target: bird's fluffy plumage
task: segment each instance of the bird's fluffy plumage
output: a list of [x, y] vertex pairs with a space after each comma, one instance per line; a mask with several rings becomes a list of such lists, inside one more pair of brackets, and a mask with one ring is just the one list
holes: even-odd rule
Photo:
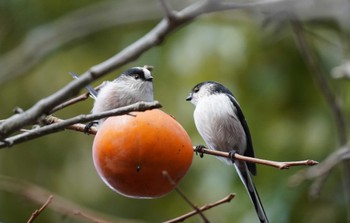
[[[243, 154], [246, 147], [246, 137], [244, 133], [244, 130], [236, 114], [231, 111], [235, 110], [227, 95], [223, 94], [213, 94], [205, 97], [199, 100], [196, 106], [194, 113], [194, 118], [195, 124], [201, 136], [205, 136], [203, 138], [209, 148], [216, 150], [224, 151], [228, 152], [235, 150], [242, 154]], [[231, 160], [225, 158], [221, 158], [227, 161], [227, 163], [232, 164]]]
[[103, 85], [99, 91], [92, 110], [92, 113], [98, 113], [120, 107], [132, 104], [141, 101], [145, 101], [149, 102], [154, 100], [153, 97], [153, 86], [152, 82], [141, 78], [135, 79], [135, 76], [123, 74], [113, 81], [108, 81]]
[[[231, 92], [221, 84], [211, 81], [198, 83], [192, 90], [186, 100], [191, 101], [196, 107], [194, 113], [195, 124], [198, 131], [209, 148], [212, 149], [221, 151], [230, 152], [234, 151], [246, 155], [253, 157], [254, 155], [252, 142], [250, 132], [242, 111], [237, 101]], [[254, 206], [260, 221], [266, 223], [268, 220], [259, 197], [249, 172], [255, 175], [256, 173], [256, 168], [255, 164], [247, 163], [236, 160], [234, 164], [238, 174], [245, 187]], [[231, 160], [223, 158], [219, 158], [230, 164]]]
[[[129, 105], [137, 102], [142, 101], [150, 102], [154, 100], [153, 93], [153, 84], [152, 82], [153, 78], [151, 73], [152, 67], [145, 66], [143, 67], [134, 67], [129, 69], [124, 72], [113, 81], [107, 81], [102, 84], [99, 91], [97, 92], [90, 86], [86, 86], [86, 87], [90, 94], [95, 100], [92, 112], [94, 114]], [[71, 74], [74, 78], [78, 79], [79, 77], [75, 74], [71, 72]], [[104, 119], [100, 120], [100, 124], [101, 123]]]

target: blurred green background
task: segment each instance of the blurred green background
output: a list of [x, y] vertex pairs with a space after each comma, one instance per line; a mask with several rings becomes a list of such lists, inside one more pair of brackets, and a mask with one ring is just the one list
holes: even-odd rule
[[[297, 49], [290, 25], [279, 19], [272, 8], [268, 9], [226, 11], [202, 16], [173, 33], [161, 45], [146, 52], [141, 57], [103, 78], [112, 79], [131, 66], [154, 65], [155, 98], [163, 104], [163, 110], [175, 116], [188, 132], [195, 145], [204, 143], [195, 129], [192, 115], [194, 107], [184, 99], [194, 85], [204, 80], [214, 80], [222, 83], [232, 90], [240, 103], [250, 127], [257, 157], [280, 161], [312, 159], [322, 161], [339, 146], [334, 120], [330, 111]], [[148, 222], [160, 222], [173, 218], [192, 210], [174, 191], [162, 198], [151, 200], [141, 200], [126, 198], [113, 192], [100, 180], [93, 166], [91, 154], [93, 136], [67, 130], [0, 150], [0, 174], [32, 183], [80, 205], [111, 216]], [[121, 14], [111, 18], [115, 23], [63, 44], [56, 40], [58, 45], [32, 68], [18, 73], [18, 78], [11, 73], [3, 73], [8, 63], [0, 65], [0, 77], [5, 79], [0, 84], [0, 120], [9, 117], [16, 106], [27, 109], [40, 99], [53, 93], [72, 80], [68, 71], [82, 73], [91, 67], [107, 59], [138, 39], [155, 26], [164, 15], [158, 1], [124, 1], [106, 2], [106, 4], [121, 4], [117, 8]], [[309, 197], [310, 181], [293, 187], [289, 184], [290, 177], [305, 167], [297, 167], [282, 171], [267, 166], [258, 166], [258, 175], [254, 180], [271, 222], [286, 223], [345, 222], [348, 210], [342, 185], [340, 168], [335, 168], [326, 181], [318, 198]], [[212, 222], [239, 222], [244, 223], [257, 222], [253, 207], [234, 170], [210, 155], [201, 159], [196, 156], [188, 173], [179, 185], [191, 201], [199, 206], [216, 201], [231, 193], [236, 193], [236, 198], [229, 202], [204, 213]], [[21, 43], [35, 27], [45, 27], [68, 14], [104, 2], [89, 0], [63, 1], [26, 0], [0, 1], [0, 61]], [[328, 74], [348, 58], [349, 27], [343, 13], [331, 13], [338, 9], [349, 8], [349, 1], [335, 1], [326, 5], [321, 2], [317, 5], [295, 6], [309, 32], [310, 41], [315, 48], [322, 67]], [[0, 182], [0, 223], [26, 222], [35, 209], [42, 205], [10, 190], [5, 177]], [[86, 222], [47, 208], [34, 222]], [[56, 113], [59, 118], [66, 118], [91, 112], [93, 100], [89, 99]], [[349, 83], [345, 80], [335, 80], [328, 76], [331, 85], [341, 97], [346, 117], [349, 109], [348, 99]], [[180, 9], [191, 3], [183, 1], [175, 3], [175, 9]], [[78, 29], [62, 35], [69, 36], [83, 33], [84, 29]], [[200, 217], [193, 217], [186, 222], [201, 222]], [[56, 42], [39, 44], [37, 50], [39, 55], [43, 44], [56, 44]], [[19, 52], [13, 60], [20, 58], [24, 52]], [[21, 63], [14, 66], [20, 69], [25, 65]], [[29, 63], [29, 57], [21, 62]], [[102, 79], [92, 84], [97, 86]]]

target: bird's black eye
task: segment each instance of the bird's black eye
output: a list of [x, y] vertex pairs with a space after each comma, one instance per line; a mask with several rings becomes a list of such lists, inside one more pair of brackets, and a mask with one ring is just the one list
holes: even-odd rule
[[136, 73], [134, 75], [133, 73], [133, 77], [136, 79], [139, 79], [140, 77], [140, 75]]
[[199, 87], [195, 87], [193, 90], [193, 92], [197, 93], [199, 91]]

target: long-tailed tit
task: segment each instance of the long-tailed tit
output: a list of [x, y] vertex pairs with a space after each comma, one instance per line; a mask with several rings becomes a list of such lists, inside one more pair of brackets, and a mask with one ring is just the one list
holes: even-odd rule
[[[129, 69], [122, 73], [122, 74], [112, 81], [105, 81], [100, 87], [98, 92], [90, 86], [86, 87], [91, 95], [95, 100], [92, 112], [94, 114], [125, 106], [141, 101], [149, 102], [153, 101], [153, 84], [152, 82], [153, 78], [151, 73], [152, 67], [146, 66], [142, 67], [134, 67]], [[74, 73], [70, 73], [75, 78], [79, 78]], [[99, 121], [101, 125], [101, 122], [105, 120], [103, 119]]]
[[[254, 157], [253, 145], [249, 129], [242, 111], [237, 101], [231, 92], [221, 84], [212, 81], [208, 81], [197, 84], [192, 90], [190, 94], [186, 99], [195, 105], [194, 120], [198, 131], [207, 145], [210, 149], [234, 153], [236, 152], [247, 156]], [[256, 165], [253, 163], [247, 163], [236, 159], [233, 163], [234, 163], [235, 168], [248, 193], [257, 213], [260, 222], [268, 223], [268, 219], [264, 210], [260, 199], [250, 174], [256, 175]], [[231, 160], [226, 158], [221, 158], [229, 164], [233, 164]]]

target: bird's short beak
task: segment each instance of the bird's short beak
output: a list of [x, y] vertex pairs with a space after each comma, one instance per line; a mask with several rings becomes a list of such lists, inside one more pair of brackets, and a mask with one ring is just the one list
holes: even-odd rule
[[146, 81], [151, 81], [152, 83], [153, 79], [153, 76], [151, 75], [147, 77], [146, 76]]
[[186, 101], [191, 101], [192, 99], [192, 94], [190, 94], [187, 98], [186, 96]]

